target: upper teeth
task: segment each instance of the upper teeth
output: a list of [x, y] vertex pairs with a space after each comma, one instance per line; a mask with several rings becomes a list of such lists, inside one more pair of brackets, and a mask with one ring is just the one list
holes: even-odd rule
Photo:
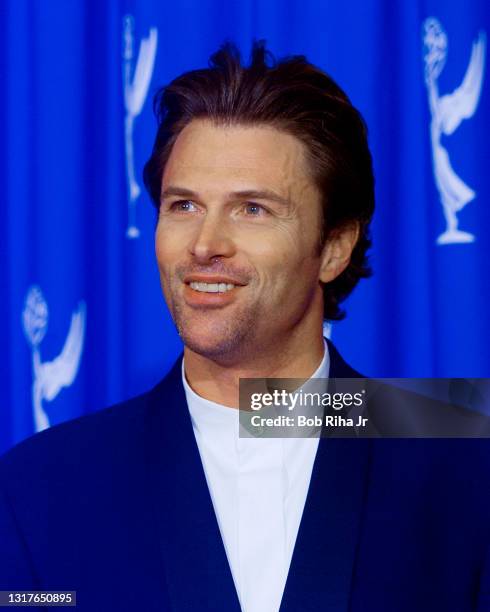
[[190, 282], [190, 287], [195, 290], [205, 292], [225, 292], [234, 288], [235, 286], [234, 284], [222, 283], [214, 283], [194, 282]]

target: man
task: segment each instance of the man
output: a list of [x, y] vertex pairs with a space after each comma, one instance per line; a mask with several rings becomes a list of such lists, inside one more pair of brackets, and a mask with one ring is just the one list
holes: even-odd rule
[[184, 74], [162, 91], [158, 99], [159, 127], [152, 156], [145, 169], [145, 181], [157, 209], [156, 252], [165, 299], [185, 345], [184, 357], [152, 392], [107, 410], [48, 430], [12, 450], [1, 462], [2, 502], [0, 509], [0, 587], [6, 589], [76, 590], [79, 610], [278, 611], [480, 610], [490, 610], [488, 450], [479, 441], [320, 439], [241, 439], [238, 435], [238, 385], [240, 378], [345, 378], [358, 376], [322, 336], [323, 319], [340, 319], [340, 303], [367, 273], [368, 229], [374, 202], [371, 161], [362, 120], [345, 95], [329, 77], [300, 57], [268, 66], [265, 48], [255, 45], [250, 66], [244, 69], [234, 48], [227, 45], [213, 56], [210, 68]]

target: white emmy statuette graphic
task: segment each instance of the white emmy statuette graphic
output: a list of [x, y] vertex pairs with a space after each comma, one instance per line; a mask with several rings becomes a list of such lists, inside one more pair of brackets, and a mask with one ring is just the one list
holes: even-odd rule
[[134, 54], [134, 18], [127, 14], [124, 18], [123, 45], [123, 67], [125, 114], [125, 142], [126, 164], [128, 187], [128, 225], [126, 233], [127, 238], [138, 238], [140, 232], [136, 225], [136, 203], [141, 191], [135, 177], [134, 160], [133, 133], [134, 119], [140, 114], [147, 95], [154, 67], [157, 45], [157, 28], [150, 28], [148, 37], [142, 39], [140, 44], [133, 77], [131, 77]]
[[46, 333], [48, 321], [48, 307], [39, 287], [33, 285], [28, 291], [22, 316], [25, 335], [32, 349], [33, 367], [33, 384], [32, 391], [34, 418], [36, 431], [42, 431], [50, 426], [49, 419], [43, 408], [43, 400], [51, 401], [58, 395], [62, 388], [70, 386], [73, 382], [77, 374], [84, 342], [85, 320], [85, 302], [79, 302], [78, 311], [72, 314], [70, 329], [60, 355], [50, 362], [42, 362], [39, 346]]
[[451, 93], [440, 97], [438, 87], [438, 78], [445, 66], [448, 42], [446, 33], [437, 19], [428, 17], [423, 24], [423, 33], [425, 72], [425, 81], [428, 92], [429, 105], [432, 117], [430, 130], [432, 146], [435, 180], [446, 219], [446, 230], [437, 238], [437, 244], [467, 243], [473, 242], [475, 238], [473, 234], [458, 229], [457, 213], [476, 197], [476, 193], [453, 171], [447, 151], [441, 143], [441, 135], [452, 135], [463, 120], [472, 117], [478, 105], [484, 73], [485, 64], [486, 36], [484, 32], [480, 32], [478, 39], [473, 42], [471, 56], [463, 81], [459, 87]]

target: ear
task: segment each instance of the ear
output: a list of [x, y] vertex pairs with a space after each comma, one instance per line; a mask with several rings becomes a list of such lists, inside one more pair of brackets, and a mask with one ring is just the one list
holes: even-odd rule
[[348, 265], [354, 248], [358, 240], [360, 229], [358, 223], [354, 222], [342, 227], [332, 232], [327, 241], [322, 252], [322, 260], [319, 278], [321, 282], [326, 283], [330, 282], [340, 275]]

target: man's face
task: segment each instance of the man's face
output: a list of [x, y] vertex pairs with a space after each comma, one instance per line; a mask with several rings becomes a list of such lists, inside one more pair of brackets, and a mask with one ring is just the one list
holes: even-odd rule
[[231, 362], [251, 356], [262, 350], [277, 346], [280, 339], [291, 333], [307, 336], [313, 325], [320, 330], [323, 313], [322, 291], [319, 279], [321, 260], [319, 245], [321, 214], [320, 195], [307, 171], [304, 145], [295, 137], [271, 127], [219, 126], [204, 120], [194, 120], [177, 137], [163, 175], [161, 208], [156, 234], [156, 251], [162, 285], [166, 301], [185, 345], [194, 352], [210, 358]]

